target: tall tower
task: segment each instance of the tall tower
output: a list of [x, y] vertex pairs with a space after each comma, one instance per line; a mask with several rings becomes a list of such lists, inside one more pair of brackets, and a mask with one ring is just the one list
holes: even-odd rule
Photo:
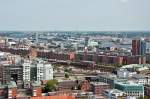
[[89, 46], [88, 45], [89, 39], [89, 37], [85, 37], [85, 47]]
[[136, 39], [132, 40], [132, 55], [140, 55], [140, 40], [139, 39]]
[[36, 34], [36, 43], [37, 45], [39, 41], [38, 40], [39, 36], [38, 38], [39, 35], [37, 31]]
[[140, 52], [141, 55], [145, 55], [146, 51], [146, 43], [144, 39], [145, 38], [141, 38], [141, 41]]
[[132, 55], [145, 55], [146, 49], [146, 43], [144, 39], [145, 38], [139, 38], [141, 39], [136, 39], [132, 40]]

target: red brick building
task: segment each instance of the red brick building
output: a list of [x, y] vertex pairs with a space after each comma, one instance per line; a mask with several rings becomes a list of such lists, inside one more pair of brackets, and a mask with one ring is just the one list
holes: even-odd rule
[[102, 82], [91, 82], [91, 88], [93, 93], [96, 94], [103, 94], [104, 90], [111, 88], [110, 87], [110, 85]]
[[8, 99], [15, 99], [17, 95], [17, 88], [15, 87], [13, 88], [8, 88]]
[[31, 84], [32, 95], [38, 97], [42, 96], [42, 90], [41, 85], [37, 82], [35, 82]]
[[0, 85], [0, 99], [15, 99], [17, 95], [17, 87], [15, 83], [16, 82], [10, 82], [9, 84], [5, 85]]
[[134, 39], [136, 40], [132, 40], [132, 55], [140, 55], [140, 40]]
[[37, 56], [37, 49], [35, 48], [30, 48], [29, 51], [29, 56], [32, 60], [32, 58], [36, 58]]

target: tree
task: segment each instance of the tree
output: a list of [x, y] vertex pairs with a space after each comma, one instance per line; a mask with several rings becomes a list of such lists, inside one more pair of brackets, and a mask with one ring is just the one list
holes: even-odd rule
[[69, 74], [67, 73], [65, 73], [65, 78], [69, 78]]
[[56, 88], [58, 83], [59, 82], [55, 79], [51, 80], [48, 80], [45, 86], [44, 91], [47, 92], [51, 91], [56, 90]]
[[72, 70], [73, 69], [69, 68], [70, 69], [66, 68], [65, 67], [64, 72], [69, 73], [73, 72], [72, 71]]

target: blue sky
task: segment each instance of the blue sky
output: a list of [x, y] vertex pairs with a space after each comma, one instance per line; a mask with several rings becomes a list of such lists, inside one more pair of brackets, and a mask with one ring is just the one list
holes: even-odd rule
[[128, 31], [133, 30], [150, 30], [150, 0], [0, 0], [0, 30], [33, 30], [84, 30], [95, 31], [126, 30]]

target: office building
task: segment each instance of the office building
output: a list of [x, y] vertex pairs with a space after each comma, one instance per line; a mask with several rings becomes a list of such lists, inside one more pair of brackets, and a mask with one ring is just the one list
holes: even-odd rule
[[132, 83], [134, 82], [129, 82], [125, 81], [121, 82], [117, 81], [119, 82], [115, 82], [115, 89], [121, 90], [122, 91], [126, 93], [126, 96], [133, 96], [137, 98], [142, 97], [140, 96], [144, 96], [144, 86], [140, 84]]
[[140, 53], [141, 55], [145, 55], [146, 51], [146, 43], [144, 39], [141, 39], [141, 40]]
[[49, 80], [53, 79], [53, 69], [51, 65], [52, 64], [44, 64], [44, 76], [43, 74], [44, 80]]
[[45, 80], [49, 80], [53, 79], [53, 67], [50, 65], [52, 64], [46, 63], [41, 59], [35, 59], [32, 63], [30, 69], [30, 79], [33, 80], [38, 81]]
[[140, 39], [136, 39], [132, 40], [132, 55], [145, 55], [146, 51], [146, 43], [144, 39], [142, 38]]
[[22, 66], [18, 65], [6, 64], [2, 64], [0, 67], [2, 73], [0, 73], [1, 74], [0, 78], [1, 76], [1, 82], [4, 84], [11, 82], [9, 81], [13, 81], [17, 82], [19, 80], [23, 80], [23, 70]]
[[30, 62], [26, 62], [22, 64], [23, 68], [23, 80], [26, 81], [30, 81], [30, 69], [31, 63]]

